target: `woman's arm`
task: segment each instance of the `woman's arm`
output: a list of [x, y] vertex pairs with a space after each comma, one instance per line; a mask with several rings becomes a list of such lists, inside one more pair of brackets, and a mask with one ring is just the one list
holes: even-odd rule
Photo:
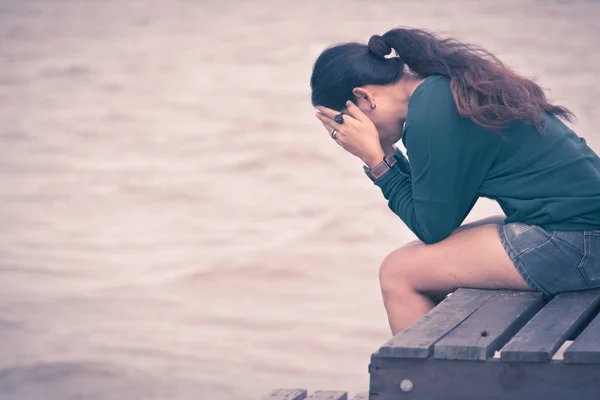
[[402, 152], [397, 147], [393, 146], [385, 146], [384, 149], [386, 156], [392, 154], [393, 154], [396, 160], [397, 160], [397, 164], [401, 171], [406, 174], [410, 176], [410, 166], [409, 162]]
[[429, 244], [438, 242], [449, 236], [463, 221], [471, 210], [478, 198], [478, 192], [489, 170], [493, 164], [502, 146], [502, 139], [496, 134], [475, 124], [470, 119], [459, 116], [449, 89], [441, 87], [429, 96], [425, 96], [414, 102], [407, 121], [404, 141], [410, 160], [406, 164], [410, 173], [404, 173], [398, 163], [388, 172], [374, 183], [381, 188], [391, 210], [400, 217], [422, 242]]

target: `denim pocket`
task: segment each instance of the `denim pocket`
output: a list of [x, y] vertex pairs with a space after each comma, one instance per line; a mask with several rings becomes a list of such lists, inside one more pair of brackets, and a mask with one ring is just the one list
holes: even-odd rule
[[591, 284], [596, 283], [600, 283], [600, 231], [595, 230], [593, 231], [588, 231], [584, 232], [584, 248], [585, 254], [581, 262], [578, 267], [586, 281]]

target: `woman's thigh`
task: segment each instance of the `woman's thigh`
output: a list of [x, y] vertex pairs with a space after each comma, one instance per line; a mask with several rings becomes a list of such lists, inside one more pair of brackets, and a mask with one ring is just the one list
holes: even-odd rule
[[[453, 234], [466, 230], [467, 230], [481, 226], [493, 224], [500, 225], [504, 224], [505, 218], [507, 218], [503, 215], [495, 215], [497, 216], [492, 216], [481, 219], [468, 223], [462, 225], [453, 231]], [[420, 245], [425, 244], [419, 240], [415, 240], [410, 242], [402, 247], [408, 247], [416, 245]]]
[[498, 232], [498, 224], [487, 223], [481, 224], [476, 223], [471, 227], [456, 230], [451, 236], [440, 242], [430, 245], [415, 243], [396, 250], [389, 255], [384, 261], [381, 269], [382, 279], [389, 278], [392, 282], [395, 277], [407, 284], [414, 290], [432, 295], [448, 293], [460, 287], [488, 288], [492, 289], [499, 288], [523, 290], [531, 290], [515, 267], [501, 242]]

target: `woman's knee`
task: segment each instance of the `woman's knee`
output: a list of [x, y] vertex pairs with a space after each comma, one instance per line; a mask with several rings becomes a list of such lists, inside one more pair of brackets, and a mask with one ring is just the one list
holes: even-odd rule
[[380, 266], [379, 273], [380, 284], [382, 289], [384, 292], [397, 291], [401, 288], [405, 290], [409, 284], [407, 271], [411, 264], [410, 248], [400, 248], [392, 252], [385, 257]]

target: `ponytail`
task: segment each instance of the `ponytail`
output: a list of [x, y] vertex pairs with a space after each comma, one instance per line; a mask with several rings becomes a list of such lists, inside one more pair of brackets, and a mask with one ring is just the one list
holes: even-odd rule
[[[499, 130], [515, 120], [535, 126], [539, 133], [544, 133], [544, 112], [571, 122], [574, 116], [567, 108], [549, 103], [541, 87], [533, 81], [520, 76], [507, 67], [491, 53], [477, 46], [462, 43], [452, 38], [442, 39], [424, 30], [399, 28], [391, 30], [382, 36], [374, 35], [369, 41], [367, 46], [355, 44], [341, 45], [325, 50], [316, 62], [311, 83], [313, 90], [313, 104], [327, 105], [319, 103], [332, 94], [319, 93], [319, 81], [327, 74], [329, 89], [345, 87], [344, 95], [348, 96], [353, 88], [369, 84], [390, 84], [401, 77], [405, 66], [423, 78], [433, 75], [441, 75], [449, 78], [451, 91], [459, 113], [481, 126], [495, 130]], [[381, 70], [373, 73], [376, 81], [344, 79], [336, 81], [334, 74], [325, 73], [323, 64], [318, 60], [335, 49], [345, 56], [337, 60], [341, 64], [336, 64], [333, 58], [329, 58], [329, 69], [335, 66], [337, 73], [347, 77], [353, 75], [347, 71], [364, 70], [377, 59]], [[355, 56], [351, 63], [345, 62], [349, 57], [349, 45], [354, 46]], [[391, 70], [397, 71], [394, 80], [385, 81], [380, 71], [387, 71], [387, 79], [392, 78]], [[364, 51], [360, 55], [356, 52], [359, 48]], [[349, 96], [344, 101], [354, 97]]]

